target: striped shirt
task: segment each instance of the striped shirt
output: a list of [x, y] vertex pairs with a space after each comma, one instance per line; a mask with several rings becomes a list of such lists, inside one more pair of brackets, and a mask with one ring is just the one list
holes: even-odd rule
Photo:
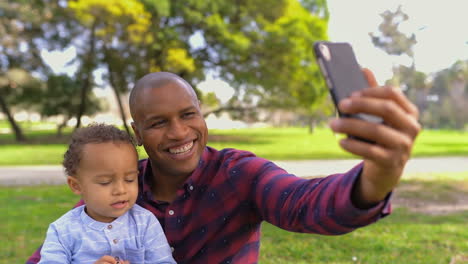
[[[288, 173], [272, 162], [256, 156], [250, 152], [231, 149], [216, 150], [207, 146], [198, 166], [179, 189], [176, 197], [171, 203], [155, 200], [151, 190], [153, 179], [158, 176], [152, 174], [151, 164], [147, 159], [139, 161], [139, 195], [137, 203], [152, 212], [158, 219], [173, 250], [173, 256], [178, 263], [220, 263], [229, 264], [233, 263], [246, 264], [258, 262], [261, 222], [266, 221], [283, 229], [296, 232], [336, 235], [343, 234], [374, 222], [390, 213], [390, 196], [372, 208], [365, 210], [358, 209], [351, 203], [351, 191], [362, 170], [362, 163], [345, 173], [334, 174], [324, 178], [304, 179]], [[36, 263], [40, 257], [37, 251], [26, 263]], [[314, 176], [313, 168], [309, 169]]]
[[93, 263], [104, 255], [108, 255], [112, 256], [117, 260], [129, 260], [131, 264], [142, 263], [175, 263], [165, 236], [159, 223], [152, 213], [135, 204], [128, 212], [109, 223], [98, 222], [88, 216], [84, 209], [84, 204], [68, 212], [51, 224], [48, 230], [46, 239], [41, 251], [41, 259], [40, 263], [52, 264], [57, 263]]

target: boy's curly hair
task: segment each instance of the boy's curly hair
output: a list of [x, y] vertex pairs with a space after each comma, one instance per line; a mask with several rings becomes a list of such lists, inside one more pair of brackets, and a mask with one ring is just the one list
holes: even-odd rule
[[128, 143], [135, 147], [135, 142], [132, 136], [131, 136], [126, 132], [119, 129], [112, 125], [108, 125], [99, 123], [94, 123], [84, 128], [80, 128], [73, 133], [68, 149], [64, 155], [63, 165], [67, 175], [72, 176], [76, 175], [77, 169], [81, 161], [83, 148], [86, 144], [95, 143], [105, 143], [109, 142], [120, 143]]

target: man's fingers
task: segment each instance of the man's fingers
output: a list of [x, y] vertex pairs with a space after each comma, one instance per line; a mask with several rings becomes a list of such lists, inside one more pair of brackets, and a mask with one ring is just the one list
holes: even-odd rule
[[[351, 114], [364, 113], [382, 117], [386, 125], [401, 131], [409, 135], [413, 138], [420, 132], [420, 125], [414, 117], [403, 110], [395, 101], [382, 99], [373, 97], [363, 97], [361, 96], [343, 100], [339, 106], [341, 112]], [[360, 129], [364, 130], [361, 124], [355, 124]], [[366, 129], [371, 129], [368, 125]]]
[[413, 116], [414, 116], [417, 120], [419, 116], [419, 112], [416, 106], [408, 100], [408, 99], [399, 88], [395, 87], [389, 87], [389, 86], [378, 89], [373, 89], [379, 86], [372, 71], [366, 68], [363, 68], [362, 71], [371, 89], [365, 89], [360, 91], [359, 93], [365, 96], [370, 96], [382, 98], [391, 99], [395, 101], [407, 112]]
[[362, 71], [369, 85], [369, 87], [377, 87], [378, 85], [377, 81], [376, 80], [374, 75], [371, 70], [367, 68], [363, 68]]
[[417, 120], [419, 117], [419, 112], [417, 108], [404, 94], [399, 88], [386, 86], [388, 87], [384, 87], [377, 89], [364, 89], [359, 92], [360, 95], [366, 97], [372, 97], [384, 99], [389, 99], [393, 101], [403, 108], [406, 112], [412, 116]]
[[[342, 133], [365, 139], [372, 141], [386, 149], [393, 150], [397, 150], [407, 152], [411, 150], [413, 141], [411, 136], [386, 125], [382, 124], [377, 124], [353, 118], [343, 118], [334, 120], [331, 124], [332, 128], [335, 132]], [[376, 146], [371, 144], [369, 145]]]
[[380, 164], [381, 164], [387, 161], [391, 158], [392, 153], [390, 150], [386, 149], [381, 146], [374, 144], [369, 143], [355, 139], [351, 138], [340, 139], [340, 146], [345, 150], [355, 155], [363, 157], [364, 159], [371, 160]]

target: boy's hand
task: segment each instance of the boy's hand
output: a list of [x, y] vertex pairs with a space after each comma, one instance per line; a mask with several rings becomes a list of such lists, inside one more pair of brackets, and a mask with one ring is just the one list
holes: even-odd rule
[[111, 256], [105, 255], [95, 262], [94, 264], [130, 264], [130, 262], [129, 261], [117, 260], [113, 257]]
[[372, 73], [368, 70], [362, 70], [371, 88], [367, 88], [340, 102], [339, 107], [341, 112], [350, 114], [359, 113], [365, 113], [382, 117], [385, 124], [378, 124], [352, 118], [340, 118], [331, 122], [331, 127], [335, 132], [347, 134], [370, 140], [377, 144], [371, 144], [350, 138], [343, 139], [340, 144], [345, 150], [364, 158], [364, 167], [360, 178], [354, 187], [352, 199], [356, 206], [363, 208], [369, 207], [382, 200], [398, 183], [406, 163], [410, 157], [414, 141], [421, 128], [418, 122], [418, 110], [399, 89], [391, 87], [377, 87], [377, 83]]

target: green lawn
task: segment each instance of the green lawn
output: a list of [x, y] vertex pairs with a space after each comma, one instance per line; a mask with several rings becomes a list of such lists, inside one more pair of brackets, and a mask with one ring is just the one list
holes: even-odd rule
[[[393, 263], [430, 264], [449, 263], [453, 256], [468, 256], [468, 211], [450, 212], [440, 215], [435, 215], [424, 212], [411, 212], [411, 204], [420, 203], [427, 205], [450, 205], [468, 198], [468, 174], [419, 174], [406, 176], [395, 194], [395, 206], [399, 205], [392, 215], [370, 226], [345, 235], [333, 237], [292, 233], [279, 229], [267, 223], [263, 224], [260, 257], [260, 263], [369, 263], [388, 264]], [[37, 186], [35, 187], [0, 187], [0, 200], [9, 202], [0, 204], [0, 235], [2, 243], [0, 253], [0, 263], [22, 263], [43, 241], [48, 224], [70, 209], [78, 199], [66, 186]], [[409, 207], [401, 207], [401, 198], [406, 201]]]
[[332, 237], [290, 233], [281, 230], [269, 224], [264, 224], [260, 263], [374, 263], [378, 264], [393, 263], [430, 264], [449, 263], [451, 258], [457, 255], [468, 254], [468, 244], [467, 240], [468, 234], [466, 220], [468, 216], [468, 212], [439, 216], [434, 216], [410, 213], [405, 209], [397, 209], [390, 217], [370, 226], [342, 236]]
[[[313, 134], [308, 133], [307, 128], [253, 128], [251, 129], [216, 130], [210, 130], [209, 145], [219, 149], [230, 147], [251, 151], [260, 156], [268, 159], [277, 160], [331, 159], [336, 158], [354, 158], [349, 154], [343, 151], [337, 143], [339, 136], [334, 135], [329, 128], [317, 128]], [[0, 134], [0, 166], [15, 165], [60, 165], [68, 138], [68, 134], [61, 138], [56, 138], [53, 130], [39, 130], [27, 133], [31, 141], [26, 144], [15, 145], [12, 134]], [[450, 131], [428, 131], [422, 132], [416, 142], [413, 156], [468, 156], [468, 132]], [[146, 157], [144, 149], [140, 147], [140, 157]]]

